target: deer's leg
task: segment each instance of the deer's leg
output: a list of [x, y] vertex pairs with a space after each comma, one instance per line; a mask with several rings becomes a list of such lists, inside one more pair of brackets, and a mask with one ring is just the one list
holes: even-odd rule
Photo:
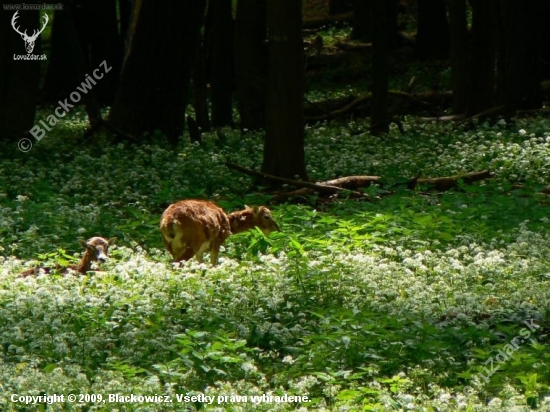
[[221, 246], [221, 242], [217, 241], [214, 241], [212, 245], [211, 252], [210, 251], [211, 262], [212, 266], [216, 266], [218, 262], [218, 258], [220, 246]]
[[193, 249], [189, 247], [187, 247], [180, 255], [179, 257], [174, 259], [174, 262], [179, 262], [183, 260], [187, 261], [188, 260], [192, 258], [195, 254]]
[[195, 256], [197, 261], [200, 263], [203, 263], [203, 259], [204, 253], [203, 251], [199, 251]]

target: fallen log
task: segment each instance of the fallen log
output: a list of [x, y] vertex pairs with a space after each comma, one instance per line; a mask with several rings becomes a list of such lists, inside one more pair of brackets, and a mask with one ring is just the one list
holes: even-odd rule
[[[331, 194], [345, 194], [353, 197], [366, 198], [370, 198], [367, 194], [356, 190], [356, 189], [368, 187], [374, 184], [381, 184], [383, 179], [379, 176], [348, 176], [316, 183], [306, 181], [283, 178], [265, 173], [246, 168], [230, 162], [224, 163], [228, 168], [256, 177], [281, 183], [299, 188], [300, 189], [289, 191], [280, 191], [276, 193], [278, 200], [284, 199], [295, 196], [306, 196], [314, 194], [317, 192]], [[440, 191], [445, 191], [460, 187], [460, 182], [467, 185], [492, 177], [492, 173], [487, 170], [438, 178], [423, 178], [415, 177], [405, 182], [407, 189], [413, 190], [418, 186], [427, 186], [432, 189]], [[387, 194], [395, 193], [387, 190]]]
[[427, 185], [435, 190], [444, 191], [459, 187], [459, 182], [461, 181], [465, 184], [469, 184], [492, 177], [492, 173], [487, 170], [445, 177], [433, 178], [415, 178], [409, 182], [414, 182], [413, 187], [407, 186], [411, 189], [419, 185]]
[[[306, 122], [314, 122], [337, 118], [354, 112], [359, 108], [369, 103], [372, 98], [372, 93], [368, 92], [356, 98], [344, 106], [338, 109], [318, 115], [312, 116], [306, 116]], [[431, 104], [426, 101], [427, 99], [432, 100], [435, 98], [446, 98], [447, 96], [443, 94], [437, 96], [432, 93], [427, 93], [416, 95], [414, 95], [400, 91], [389, 91], [388, 93], [391, 98], [413, 104], [418, 107], [429, 108]], [[320, 106], [324, 103], [317, 103]]]
[[229, 168], [258, 178], [270, 180], [297, 187], [307, 188], [311, 190], [312, 194], [315, 191], [334, 194], [335, 193], [343, 193], [350, 194], [357, 197], [368, 197], [366, 194], [341, 187], [327, 184], [320, 184], [299, 180], [284, 178], [245, 168], [239, 165], [229, 162], [225, 162], [225, 165]]

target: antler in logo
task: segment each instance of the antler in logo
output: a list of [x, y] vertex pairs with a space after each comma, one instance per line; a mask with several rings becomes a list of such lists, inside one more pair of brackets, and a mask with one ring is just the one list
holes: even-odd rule
[[42, 28], [39, 30], [34, 30], [33, 36], [28, 36], [26, 32], [21, 32], [17, 26], [16, 28], [16, 20], [19, 16], [18, 15], [18, 10], [13, 15], [11, 23], [14, 30], [19, 34], [20, 34], [25, 43], [25, 47], [28, 54], [32, 53], [34, 48], [35, 42], [39, 35], [45, 28], [49, 20], [48, 15], [44, 13], [44, 22]]

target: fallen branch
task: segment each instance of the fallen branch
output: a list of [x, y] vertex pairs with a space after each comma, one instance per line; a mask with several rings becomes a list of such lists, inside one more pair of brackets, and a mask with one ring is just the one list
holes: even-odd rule
[[[300, 189], [289, 191], [282, 191], [277, 193], [277, 200], [280, 200], [295, 196], [306, 196], [311, 195], [317, 192], [330, 194], [343, 193], [354, 197], [369, 198], [367, 194], [357, 191], [356, 189], [368, 187], [374, 184], [378, 184], [382, 182], [381, 176], [348, 176], [322, 182], [315, 183], [278, 177], [266, 173], [248, 169], [230, 162], [224, 164], [229, 168], [252, 176], [293, 186]], [[425, 186], [440, 191], [446, 191], [451, 189], [460, 187], [460, 182], [467, 185], [492, 177], [492, 173], [487, 170], [438, 178], [423, 178], [415, 177], [405, 182], [407, 189], [414, 190], [418, 185]], [[394, 193], [388, 190], [388, 194]]]
[[459, 124], [471, 123], [472, 121], [477, 120], [483, 120], [487, 118], [494, 118], [505, 113], [506, 107], [505, 105], [495, 107], [491, 108], [467, 118], [458, 123]]
[[357, 197], [369, 197], [363, 193], [334, 185], [320, 184], [304, 181], [284, 178], [245, 168], [239, 165], [229, 162], [224, 163], [229, 168], [253, 176], [264, 179], [278, 182], [297, 187], [306, 188], [315, 191], [334, 194], [335, 193], [343, 193], [350, 194]]
[[[469, 184], [492, 177], [492, 173], [487, 170], [475, 172], [460, 175], [436, 178], [424, 178], [412, 179], [409, 183], [408, 187], [412, 189], [418, 185], [427, 185], [439, 191], [444, 191], [459, 187], [459, 182], [461, 181], [465, 184]], [[414, 181], [414, 186], [409, 184]]]
[[[319, 115], [306, 117], [306, 121], [313, 122], [337, 118], [353, 112], [358, 108], [370, 102], [372, 98], [372, 93], [368, 92], [363, 94], [341, 108]], [[415, 104], [424, 107], [430, 106], [427, 102], [423, 101], [423, 97], [428, 97], [428, 94], [421, 96], [413, 95], [400, 91], [389, 91], [388, 93], [390, 97], [408, 101]]]

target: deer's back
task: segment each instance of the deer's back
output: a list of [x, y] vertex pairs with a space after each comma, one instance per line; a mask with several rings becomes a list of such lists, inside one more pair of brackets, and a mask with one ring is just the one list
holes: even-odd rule
[[187, 252], [195, 254], [200, 249], [205, 247], [213, 242], [218, 243], [222, 243], [231, 233], [228, 217], [222, 209], [210, 202], [199, 200], [183, 200], [169, 206], [162, 215], [160, 228], [165, 242], [169, 248], [169, 252], [174, 255], [180, 255]]

